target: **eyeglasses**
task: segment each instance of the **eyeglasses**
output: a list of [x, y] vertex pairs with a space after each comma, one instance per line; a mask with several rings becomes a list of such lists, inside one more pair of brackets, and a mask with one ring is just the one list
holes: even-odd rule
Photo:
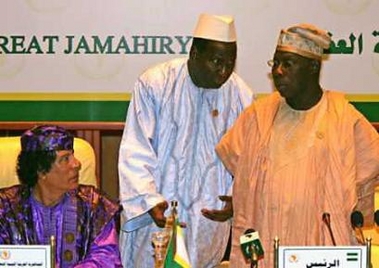
[[270, 67], [273, 67], [275, 65], [275, 61], [272, 59], [267, 61], [267, 65]]
[[286, 70], [290, 68], [296, 63], [295, 60], [289, 59], [285, 59], [282, 61], [272, 59], [267, 61], [268, 66], [272, 68], [279, 68], [277, 67], [281, 66], [281, 68]]

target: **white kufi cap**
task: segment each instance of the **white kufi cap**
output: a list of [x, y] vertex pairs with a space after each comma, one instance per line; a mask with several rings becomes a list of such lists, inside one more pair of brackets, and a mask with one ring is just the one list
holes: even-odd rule
[[200, 38], [217, 41], [226, 42], [236, 42], [236, 32], [234, 22], [234, 18], [230, 16], [224, 16], [205, 14], [201, 14], [198, 20], [197, 26], [196, 26], [193, 37]]

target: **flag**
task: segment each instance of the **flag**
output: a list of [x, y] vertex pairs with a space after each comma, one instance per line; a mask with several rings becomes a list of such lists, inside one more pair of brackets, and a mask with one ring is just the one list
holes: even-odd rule
[[183, 231], [177, 221], [176, 221], [173, 227], [172, 233], [167, 250], [164, 268], [191, 268], [187, 251], [185, 244]]

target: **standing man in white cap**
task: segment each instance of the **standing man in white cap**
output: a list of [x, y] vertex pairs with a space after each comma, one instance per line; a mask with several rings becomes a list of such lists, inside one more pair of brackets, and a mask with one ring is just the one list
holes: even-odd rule
[[[379, 182], [379, 135], [370, 123], [340, 93], [323, 89], [319, 81], [323, 50], [328, 48], [331, 40], [327, 32], [311, 25], [301, 24], [283, 30], [280, 34], [273, 60], [269, 61], [274, 84], [277, 92], [255, 102], [244, 111], [217, 146], [216, 151], [228, 169], [234, 176], [233, 200], [234, 216], [232, 238], [231, 267], [249, 267], [241, 252], [238, 240], [247, 228], [253, 228], [258, 232], [265, 251], [259, 267], [273, 267], [274, 255], [273, 251], [274, 239], [277, 235], [282, 246], [348, 245], [358, 244], [350, 222], [350, 215], [355, 210], [361, 211], [365, 217], [365, 222], [372, 222], [374, 209], [374, 188]], [[332, 233], [327, 229], [330, 221]]]
[[178, 200], [178, 219], [186, 224], [184, 231], [186, 244], [192, 267], [200, 268], [213, 267], [221, 261], [227, 245], [230, 227], [229, 219], [232, 215], [231, 195], [232, 177], [219, 160], [215, 152], [215, 146], [243, 109], [252, 103], [253, 96], [252, 90], [234, 71], [237, 53], [236, 34], [233, 17], [202, 14], [199, 18], [190, 52], [189, 59], [176, 59], [151, 68], [144, 72], [136, 82], [131, 103], [129, 107], [119, 153], [120, 198], [124, 209], [121, 230], [121, 248], [124, 267], [147, 268], [153, 267], [153, 249], [151, 243], [151, 233], [165, 226], [168, 204], [172, 200]]

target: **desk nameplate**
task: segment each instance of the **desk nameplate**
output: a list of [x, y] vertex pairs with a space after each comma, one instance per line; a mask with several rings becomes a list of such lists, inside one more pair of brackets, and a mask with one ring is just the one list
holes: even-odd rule
[[291, 247], [279, 246], [279, 258], [278, 260], [279, 268], [315, 268], [319, 267], [324, 268], [330, 268], [334, 267], [338, 268], [366, 268], [367, 260], [367, 248], [364, 246], [350, 246], [328, 247], [323, 246]]
[[28, 267], [47, 268], [51, 268], [51, 245], [0, 245], [0, 267], [26, 268]]

